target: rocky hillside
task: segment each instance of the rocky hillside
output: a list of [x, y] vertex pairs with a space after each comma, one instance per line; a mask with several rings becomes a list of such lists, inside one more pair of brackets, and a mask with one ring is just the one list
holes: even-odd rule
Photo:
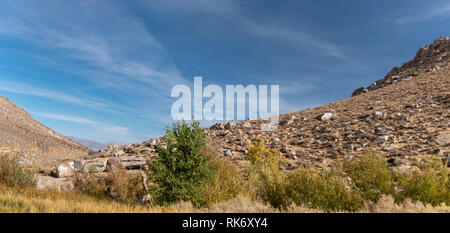
[[26, 111], [5, 98], [0, 96], [0, 153], [7, 153], [19, 155], [23, 164], [34, 167], [51, 167], [63, 160], [78, 157], [87, 153], [87, 148], [84, 147], [68, 139], [54, 131], [48, 128], [32, 118]]
[[418, 50], [414, 59], [405, 63], [399, 68], [395, 67], [382, 79], [375, 82], [366, 88], [363, 87], [359, 88], [353, 92], [352, 96], [354, 96], [381, 88], [390, 85], [394, 83], [412, 79], [420, 74], [428, 73], [438, 69], [444, 68], [445, 64], [447, 63], [450, 56], [450, 37], [440, 37], [433, 42], [433, 44], [424, 46]]
[[[396, 71], [399, 77], [407, 77], [403, 74], [415, 71], [415, 76], [404, 78], [394, 78], [395, 75], [389, 75], [382, 81], [377, 81], [377, 87], [350, 98], [318, 107], [281, 115], [279, 128], [271, 132], [261, 130], [261, 125], [270, 121], [262, 119], [239, 122], [231, 122], [219, 123], [205, 129], [208, 144], [221, 158], [230, 160], [242, 168], [247, 163], [245, 159], [246, 150], [253, 140], [261, 138], [274, 148], [278, 148], [288, 161], [283, 165], [286, 170], [293, 170], [301, 166], [305, 166], [323, 169], [335, 166], [337, 161], [357, 157], [369, 150], [384, 155], [391, 166], [401, 170], [414, 169], [418, 160], [432, 156], [443, 159], [449, 165], [448, 159], [450, 150], [450, 75], [449, 56], [441, 53], [442, 43], [448, 45], [449, 38], [440, 38], [431, 46], [426, 46], [420, 49], [415, 60], [406, 64]], [[40, 182], [41, 187], [57, 184], [63, 189], [69, 184], [74, 172], [85, 171], [94, 171], [103, 174], [122, 167], [132, 172], [139, 172], [149, 158], [157, 156], [156, 146], [160, 141], [160, 137], [143, 142], [121, 147], [114, 143], [109, 144], [107, 149], [99, 153], [91, 153], [88, 158], [62, 162], [51, 174], [57, 178], [41, 177]], [[441, 59], [431, 58], [429, 54], [438, 54]], [[434, 67], [429, 69], [423, 67]]]
[[[438, 39], [431, 45], [420, 48], [414, 60], [406, 63], [400, 68], [395, 68], [383, 79], [376, 82], [366, 89], [357, 93], [353, 97], [326, 105], [280, 116], [281, 124], [275, 132], [266, 132], [261, 130], [261, 124], [269, 121], [259, 120], [220, 123], [206, 129], [209, 144], [215, 148], [220, 156], [234, 161], [241, 167], [245, 162], [246, 149], [255, 138], [265, 139], [273, 148], [278, 148], [287, 159], [286, 169], [293, 169], [303, 165], [321, 168], [334, 166], [337, 159], [347, 159], [360, 155], [368, 149], [384, 154], [392, 166], [406, 167], [413, 165], [415, 157], [430, 156], [448, 157], [450, 150], [450, 72], [448, 51], [450, 43], [450, 37]], [[151, 140], [122, 148], [125, 153], [130, 155], [154, 153], [156, 141]]]

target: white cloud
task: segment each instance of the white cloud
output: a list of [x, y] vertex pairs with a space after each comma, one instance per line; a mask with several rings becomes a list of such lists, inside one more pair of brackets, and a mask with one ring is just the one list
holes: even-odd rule
[[398, 24], [409, 24], [423, 21], [427, 21], [436, 18], [446, 18], [450, 17], [450, 3], [445, 3], [447, 4], [442, 4], [434, 5], [429, 9], [424, 11], [423, 9], [419, 9], [420, 12], [416, 12], [414, 13], [416, 14], [397, 19], [396, 22]]

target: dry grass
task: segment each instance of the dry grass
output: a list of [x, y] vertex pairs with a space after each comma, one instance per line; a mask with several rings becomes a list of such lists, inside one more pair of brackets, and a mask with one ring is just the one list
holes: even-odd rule
[[[240, 196], [223, 203], [214, 205], [210, 208], [198, 209], [194, 208], [191, 203], [183, 202], [166, 207], [152, 206], [142, 206], [116, 202], [111, 200], [99, 199], [83, 194], [67, 192], [45, 191], [32, 188], [19, 189], [0, 186], [0, 213], [318, 213], [322, 211], [312, 209], [294, 206], [282, 211], [273, 208], [260, 202], [254, 201], [247, 197]], [[377, 205], [368, 205], [363, 209], [357, 212], [367, 213], [450, 213], [450, 207], [446, 206], [433, 207], [407, 201], [404, 204], [396, 205], [393, 198], [385, 196], [380, 199]]]
[[443, 205], [434, 207], [430, 205], [424, 205], [420, 203], [414, 203], [410, 200], [406, 200], [403, 204], [395, 204], [394, 199], [390, 196], [383, 196], [378, 202], [377, 204], [373, 205], [367, 205], [366, 208], [358, 212], [367, 213], [450, 213], [450, 206]]
[[52, 190], [38, 190], [33, 188], [19, 189], [5, 187], [1, 186], [0, 189], [0, 212], [3, 213], [162, 213], [193, 212], [189, 204], [181, 203], [167, 208], [133, 205], [104, 199], [100, 199], [84, 194], [69, 192], [59, 192]]

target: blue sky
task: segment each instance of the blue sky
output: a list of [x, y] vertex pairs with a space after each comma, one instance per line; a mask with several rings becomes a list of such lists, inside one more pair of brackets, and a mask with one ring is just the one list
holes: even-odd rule
[[27, 110], [40, 122], [65, 135], [96, 140], [102, 142], [115, 141], [129, 143], [163, 135], [165, 126], [171, 123], [170, 108], [175, 99], [170, 97], [171, 88], [177, 84], [192, 85], [194, 76], [202, 76], [204, 84], [232, 85], [237, 84], [280, 84], [280, 111], [284, 113], [324, 104], [349, 97], [353, 90], [381, 78], [394, 66], [398, 66], [414, 57], [418, 48], [441, 36], [448, 36], [450, 25], [450, 2], [441, 0], [431, 1], [400, 0], [394, 1], [373, 1], [365, 0], [331, 1], [191, 0], [137, 1], [91, 0], [82, 1], [30, 0], [1, 0], [0, 5], [0, 93]]

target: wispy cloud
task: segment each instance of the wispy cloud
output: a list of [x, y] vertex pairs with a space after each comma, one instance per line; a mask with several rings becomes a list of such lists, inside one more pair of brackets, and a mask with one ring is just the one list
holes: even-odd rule
[[409, 24], [424, 21], [426, 21], [437, 18], [442, 18], [442, 19], [450, 17], [450, 3], [446, 3], [444, 4], [439, 4], [433, 5], [427, 10], [420, 9], [420, 12], [416, 12], [414, 15], [410, 15], [402, 18], [397, 19], [396, 22], [398, 24]]
[[146, 4], [149, 8], [173, 14], [177, 16], [182, 15], [189, 15], [209, 17], [216, 21], [232, 22], [237, 27], [242, 27], [247, 33], [252, 34], [264, 39], [271, 39], [292, 47], [297, 50], [313, 52], [319, 55], [334, 57], [340, 59], [348, 60], [345, 54], [345, 50], [339, 46], [316, 36], [307, 30], [296, 29], [281, 25], [275, 24], [269, 24], [251, 19], [244, 14], [240, 2], [235, 0], [198, 0], [192, 1], [170, 0], [166, 0], [156, 3]]
[[314, 52], [319, 55], [335, 57], [341, 59], [349, 59], [346, 57], [343, 49], [337, 45], [319, 38], [310, 33], [305, 30], [296, 30], [282, 26], [276, 25], [271, 25], [261, 24], [246, 20], [244, 24], [250, 31], [260, 36], [273, 39], [288, 44], [292, 47], [303, 51]]
[[81, 97], [60, 92], [31, 86], [27, 84], [23, 83], [14, 82], [6, 81], [0, 81], [0, 90], [13, 93], [34, 96], [46, 98], [61, 102], [69, 103], [96, 109], [101, 108], [106, 109], [108, 106], [108, 104], [103, 102], [91, 99], [85, 96]]
[[90, 132], [92, 133], [88, 136], [95, 136], [95, 138], [100, 139], [107, 141], [114, 140], [119, 140], [134, 141], [134, 138], [131, 136], [129, 128], [110, 124], [105, 123], [80, 117], [72, 116], [56, 113], [46, 113], [38, 112], [33, 115], [45, 118], [55, 120], [68, 122], [77, 124], [85, 127], [89, 127], [91, 128]]
[[[159, 41], [153, 35], [145, 23], [127, 11], [121, 2], [100, 0], [88, 1], [66, 1], [62, 2], [47, 0], [38, 1], [26, 0], [20, 1], [0, 1], [0, 38], [13, 40], [26, 45], [28, 47], [1, 48], [4, 53], [29, 61], [37, 66], [69, 73], [64, 78], [71, 79], [69, 83], [87, 83], [79, 88], [64, 85], [64, 80], [58, 86], [33, 77], [21, 77], [28, 80], [33, 79], [33, 85], [20, 82], [8, 77], [0, 77], [0, 90], [24, 95], [35, 96], [89, 108], [94, 112], [105, 111], [112, 114], [110, 118], [119, 119], [135, 134], [144, 135], [149, 131], [158, 132], [162, 129], [159, 124], [167, 121], [167, 114], [172, 100], [169, 98], [170, 90], [175, 84], [187, 84], [191, 82], [184, 79], [169, 54]], [[93, 129], [101, 129], [106, 136], [111, 130], [118, 136], [124, 129], [111, 126], [99, 128], [98, 124]], [[156, 129], [142, 130], [135, 127], [139, 124], [157, 128]], [[50, 107], [42, 111], [59, 111]], [[102, 117], [98, 115], [98, 123]]]
[[[152, 89], [163, 89], [166, 94], [167, 87], [177, 83], [185, 82], [176, 67], [172, 64], [171, 59], [167, 52], [141, 22], [125, 12], [121, 11], [119, 7], [106, 1], [101, 1], [88, 2], [68, 2], [60, 3], [54, 2], [50, 4], [29, 2], [31, 6], [25, 9], [15, 2], [8, 2], [6, 7], [14, 13], [14, 17], [0, 16], [0, 34], [31, 42], [48, 49], [64, 53], [65, 59], [70, 58], [85, 62], [89, 65], [94, 66], [108, 72], [122, 76], [122, 81], [115, 80], [109, 85], [123, 90], [123, 83], [129, 83], [131, 79], [136, 82], [153, 85]], [[94, 76], [87, 76], [86, 78], [98, 84], [99, 78]], [[101, 82], [106, 83], [109, 76], [101, 77]], [[52, 11], [64, 12], [64, 14], [53, 14]]]

